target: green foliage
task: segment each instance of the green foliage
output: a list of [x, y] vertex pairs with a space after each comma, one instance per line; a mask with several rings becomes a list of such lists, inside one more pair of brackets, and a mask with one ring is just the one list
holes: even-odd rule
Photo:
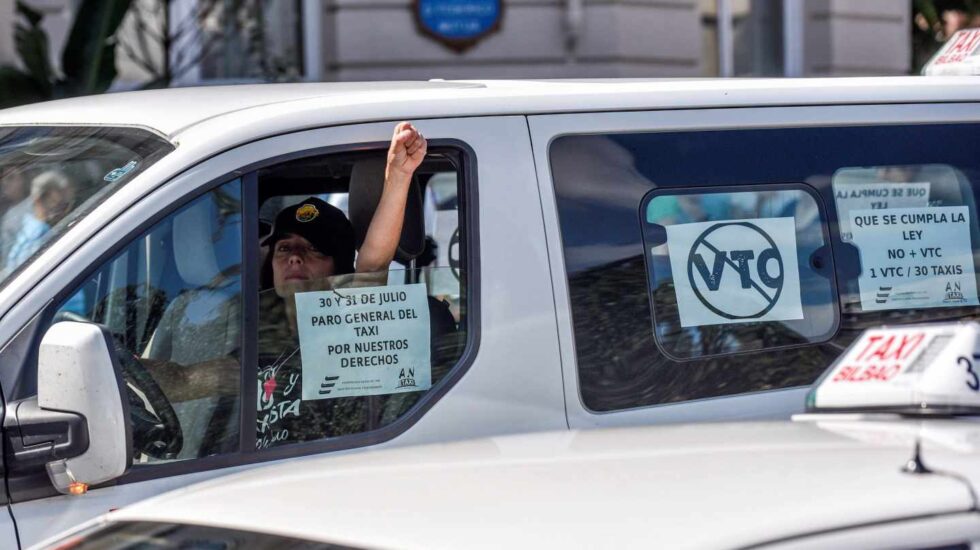
[[21, 60], [26, 69], [27, 75], [31, 77], [42, 95], [50, 95], [53, 78], [53, 72], [49, 63], [49, 51], [47, 34], [40, 27], [42, 16], [19, 1], [17, 7], [18, 11], [27, 22], [28, 25], [18, 24], [15, 29], [15, 44]]
[[82, 95], [105, 92], [116, 77], [115, 56], [116, 43], [115, 35], [130, 5], [130, 0], [84, 0], [79, 9], [62, 55], [62, 68], [64, 72], [63, 88], [62, 93], [66, 95]]
[[45, 91], [39, 82], [34, 79], [28, 74], [11, 67], [0, 67], [0, 108], [14, 106], [43, 100], [46, 96]]
[[22, 2], [17, 1], [17, 12], [20, 18], [15, 30], [15, 45], [24, 70], [13, 67], [0, 67], [0, 108], [64, 97], [102, 93], [109, 88], [116, 76], [115, 60], [116, 34], [132, 0], [81, 0], [62, 55], [62, 74], [56, 74], [50, 65], [48, 38], [41, 26], [42, 15]]

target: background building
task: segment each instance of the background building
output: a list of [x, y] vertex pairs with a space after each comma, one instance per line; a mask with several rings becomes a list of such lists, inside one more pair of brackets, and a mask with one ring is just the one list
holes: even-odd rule
[[[138, 87], [154, 81], [161, 85], [190, 85], [246, 81], [511, 78], [890, 75], [912, 72], [912, 0], [505, 0], [499, 28], [460, 53], [424, 33], [415, 17], [415, 0], [134, 0], [120, 31], [116, 89]], [[80, 0], [22, 0], [44, 14], [43, 26], [49, 37], [52, 63], [57, 67], [62, 46]], [[0, 0], [0, 65], [16, 63], [13, 35], [15, 0]]]

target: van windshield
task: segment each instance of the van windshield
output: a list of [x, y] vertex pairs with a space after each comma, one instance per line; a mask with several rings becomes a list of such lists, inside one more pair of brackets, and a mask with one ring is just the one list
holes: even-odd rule
[[144, 129], [121, 127], [24, 126], [20, 127], [0, 127], [0, 287], [78, 221], [124, 184], [174, 149], [173, 145], [161, 137]]

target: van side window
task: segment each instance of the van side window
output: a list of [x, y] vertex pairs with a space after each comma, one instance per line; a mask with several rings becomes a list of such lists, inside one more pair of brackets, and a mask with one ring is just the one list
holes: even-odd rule
[[458, 163], [451, 156], [431, 149], [410, 185], [400, 241], [393, 263], [383, 272], [354, 273], [355, 259], [364, 240], [384, 185], [385, 156], [379, 153], [341, 154], [305, 158], [259, 171], [261, 253], [258, 338], [258, 365], [255, 448], [260, 449], [364, 433], [389, 425], [406, 414], [451, 371], [461, 357], [468, 330], [465, 295], [466, 273], [460, 269], [460, 183]]
[[925, 124], [919, 125], [664, 132], [559, 137], [551, 144], [550, 154], [569, 289], [581, 394], [588, 409], [608, 411], [811, 384], [863, 329], [877, 325], [978, 318], [976, 253], [979, 242], [975, 186], [980, 179], [980, 162], [969, 145], [980, 136], [980, 126], [972, 124]]
[[67, 320], [94, 322], [104, 325], [114, 338], [130, 402], [136, 464], [188, 459], [238, 451], [239, 443], [239, 423], [241, 356], [241, 289], [242, 213], [240, 180], [234, 180], [190, 202], [133, 240], [124, 250], [96, 270], [59, 308], [54, 321]]
[[728, 192], [720, 188], [694, 188], [686, 190], [654, 190], [643, 200], [641, 219], [656, 342], [665, 355], [679, 360], [786, 347], [825, 341], [834, 336], [839, 318], [833, 260], [818, 197], [811, 195], [806, 186], [775, 185], [762, 188], [743, 186], [744, 191]]

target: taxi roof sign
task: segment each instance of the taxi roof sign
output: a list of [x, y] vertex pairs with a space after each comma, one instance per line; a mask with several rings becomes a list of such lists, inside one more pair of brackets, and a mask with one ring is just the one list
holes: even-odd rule
[[932, 76], [980, 75], [980, 29], [964, 29], [956, 32], [930, 60], [923, 69], [922, 74]]
[[911, 414], [980, 414], [980, 322], [958, 323], [869, 329], [826, 371], [807, 397], [807, 407], [810, 412], [890, 411]]

